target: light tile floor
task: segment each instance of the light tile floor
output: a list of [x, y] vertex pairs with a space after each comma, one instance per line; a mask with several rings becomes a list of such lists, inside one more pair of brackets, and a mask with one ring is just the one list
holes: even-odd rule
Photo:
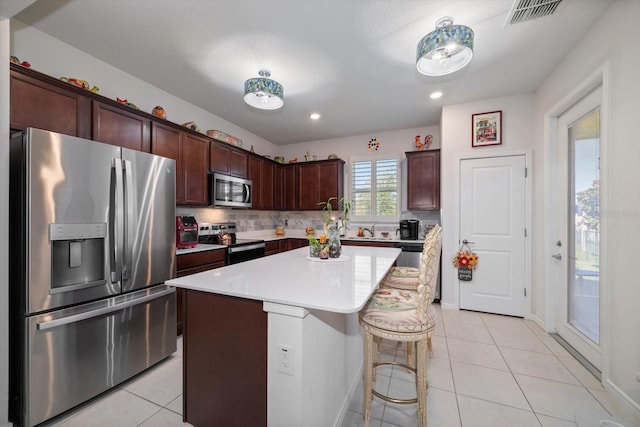
[[[599, 427], [602, 419], [616, 420], [627, 427], [640, 427], [640, 420], [629, 408], [614, 401], [595, 378], [553, 339], [533, 322], [517, 318], [464, 311], [442, 310], [436, 305], [439, 316], [435, 334], [433, 338], [434, 358], [428, 360], [428, 427], [529, 427]], [[182, 422], [182, 341], [178, 338], [178, 351], [161, 364], [48, 425], [51, 426], [105, 427], [119, 426], [166, 427], [191, 425]], [[411, 427], [417, 425], [416, 405], [396, 405], [374, 398], [370, 427]], [[415, 396], [414, 377], [401, 367], [383, 367], [378, 370], [377, 390], [394, 396], [407, 398]], [[359, 385], [341, 427], [362, 427], [362, 384]], [[386, 341], [381, 344], [381, 358], [406, 361], [406, 346]]]

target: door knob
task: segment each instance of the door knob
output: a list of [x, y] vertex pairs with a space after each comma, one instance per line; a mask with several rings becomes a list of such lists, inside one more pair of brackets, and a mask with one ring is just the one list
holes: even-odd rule
[[552, 257], [558, 260], [561, 260], [562, 259], [562, 255], [559, 253], [557, 254], [552, 255]]
[[464, 244], [474, 244], [474, 242], [471, 242], [466, 239], [465, 239], [461, 242]]

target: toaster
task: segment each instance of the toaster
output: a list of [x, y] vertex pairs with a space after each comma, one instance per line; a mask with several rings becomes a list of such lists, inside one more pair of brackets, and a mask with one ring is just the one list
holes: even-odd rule
[[198, 243], [198, 225], [194, 216], [176, 216], [176, 246], [178, 249], [182, 249], [195, 247]]

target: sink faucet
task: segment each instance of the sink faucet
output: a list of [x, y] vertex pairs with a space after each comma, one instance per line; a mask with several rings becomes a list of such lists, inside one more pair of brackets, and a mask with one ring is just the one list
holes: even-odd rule
[[371, 235], [371, 237], [374, 237], [375, 235], [375, 224], [373, 224], [370, 229], [368, 228], [364, 228], [363, 231], [368, 231]]

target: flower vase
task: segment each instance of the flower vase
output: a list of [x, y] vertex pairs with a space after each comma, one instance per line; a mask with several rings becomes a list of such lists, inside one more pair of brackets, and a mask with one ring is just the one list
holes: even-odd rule
[[309, 245], [310, 251], [310, 257], [320, 257], [321, 247], [321, 245], [319, 244], [311, 244]]
[[329, 258], [339, 258], [342, 252], [342, 248], [340, 240], [339, 230], [332, 227], [329, 231], [327, 241], [329, 245]]

